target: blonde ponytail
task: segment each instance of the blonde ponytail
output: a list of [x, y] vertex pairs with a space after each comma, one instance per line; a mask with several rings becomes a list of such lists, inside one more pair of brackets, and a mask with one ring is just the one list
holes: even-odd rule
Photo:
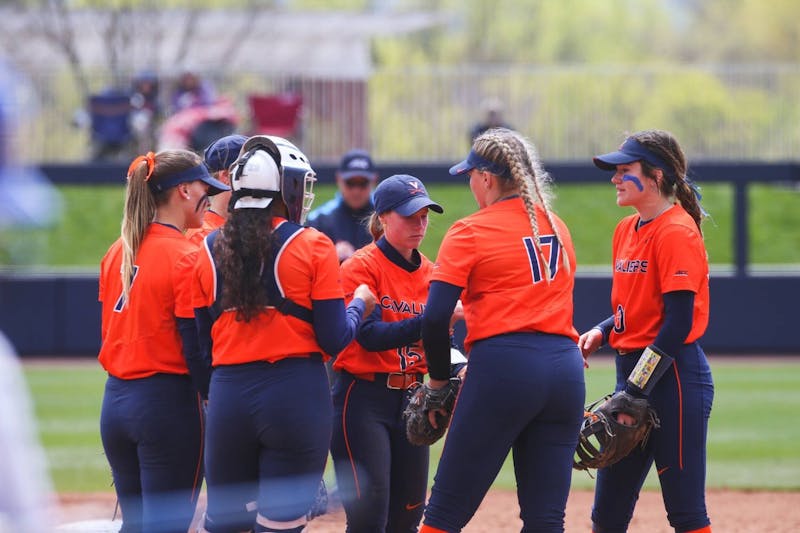
[[129, 175], [125, 198], [124, 211], [121, 227], [121, 236], [123, 252], [121, 272], [123, 292], [123, 301], [127, 303], [129, 296], [134, 274], [134, 263], [148, 225], [154, 220], [156, 212], [156, 201], [148, 185], [146, 178], [152, 171], [147, 164], [138, 164]]
[[123, 302], [128, 302], [135, 272], [135, 261], [145, 235], [148, 225], [154, 221], [158, 207], [166, 203], [174, 187], [158, 192], [153, 192], [149, 185], [151, 181], [157, 182], [165, 176], [183, 171], [202, 163], [202, 159], [196, 154], [187, 150], [167, 150], [156, 154], [150, 152], [146, 155], [137, 157], [128, 169], [128, 176], [121, 230], [121, 237], [123, 252], [121, 268], [121, 278], [123, 290]]
[[379, 240], [384, 234], [384, 229], [379, 217], [377, 213], [373, 212], [370, 216], [367, 223], [367, 228], [374, 241]]

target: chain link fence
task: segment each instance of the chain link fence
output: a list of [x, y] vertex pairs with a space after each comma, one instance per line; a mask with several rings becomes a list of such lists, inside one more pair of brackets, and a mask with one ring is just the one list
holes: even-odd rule
[[[203, 75], [215, 84], [217, 93], [233, 100], [239, 119], [236, 130], [253, 134], [248, 95], [293, 93], [303, 97], [302, 115], [294, 138], [314, 161], [335, 161], [346, 150], [355, 146], [371, 149], [378, 161], [451, 161], [462, 156], [470, 144], [469, 131], [482, 117], [486, 100], [501, 104], [504, 121], [532, 139], [544, 160], [582, 160], [622, 142], [626, 132], [652, 128], [668, 129], [678, 137], [691, 160], [797, 160], [800, 156], [800, 65], [731, 66], [708, 65], [704, 66], [611, 67], [583, 66], [526, 67], [522, 66], [468, 66], [457, 68], [376, 69], [367, 80], [267, 76], [259, 73], [208, 72]], [[91, 152], [86, 106], [68, 71], [29, 73], [39, 107], [25, 133], [24, 158], [32, 161], [57, 162], [87, 161]], [[111, 83], [107, 76], [97, 71], [88, 77], [93, 91], [101, 91]], [[160, 79], [161, 100], [165, 109], [174, 76]], [[141, 145], [118, 154], [121, 159], [129, 158]], [[147, 147], [159, 149], [157, 132]]]

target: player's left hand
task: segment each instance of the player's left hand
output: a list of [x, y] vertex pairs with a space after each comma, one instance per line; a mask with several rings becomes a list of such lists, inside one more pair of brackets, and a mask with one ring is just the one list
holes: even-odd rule
[[457, 321], [464, 319], [464, 312], [463, 305], [460, 299], [457, 302], [455, 307], [451, 316], [451, 317], [449, 326], [451, 330], [454, 326]]
[[576, 455], [573, 465], [575, 469], [584, 470], [591, 468], [602, 468], [615, 464], [639, 446], [644, 446], [652, 429], [661, 427], [656, 413], [645, 398], [637, 398], [624, 391], [619, 391], [587, 406], [579, 433]]
[[[445, 410], [440, 408], [441, 409], [431, 409], [427, 414], [429, 422], [434, 429], [439, 429], [439, 424], [437, 418], [440, 420], [444, 417], [449, 417], [449, 413]], [[428, 382], [429, 387], [433, 390], [440, 390], [444, 387], [449, 384], [449, 380], [438, 380], [430, 378]]]
[[366, 284], [362, 284], [355, 288], [353, 295], [353, 298], [359, 298], [364, 301], [365, 305], [364, 317], [368, 317], [374, 309], [377, 300], [374, 294]]
[[431, 445], [443, 436], [449, 424], [456, 398], [462, 381], [456, 377], [448, 380], [431, 380], [427, 383], [417, 384], [416, 388], [409, 389], [410, 398], [403, 414], [406, 424], [406, 434], [409, 442], [415, 445]]
[[584, 367], [588, 369], [588, 357], [597, 350], [599, 349], [603, 341], [603, 334], [600, 330], [593, 328], [581, 335], [578, 341], [578, 345], [584, 359]]

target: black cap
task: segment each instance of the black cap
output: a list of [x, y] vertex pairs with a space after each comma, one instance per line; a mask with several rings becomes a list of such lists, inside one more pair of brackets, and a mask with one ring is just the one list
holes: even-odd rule
[[378, 174], [371, 157], [367, 151], [358, 149], [349, 151], [343, 156], [337, 173], [339, 177], [346, 180], [355, 177], [362, 177], [370, 179], [376, 179]]

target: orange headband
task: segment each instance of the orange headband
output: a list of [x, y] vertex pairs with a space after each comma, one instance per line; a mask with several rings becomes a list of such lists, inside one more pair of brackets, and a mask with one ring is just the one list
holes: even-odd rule
[[129, 167], [127, 176], [129, 180], [130, 177], [140, 163], [145, 162], [147, 163], [147, 173], [144, 180], [148, 182], [153, 173], [155, 166], [155, 154], [151, 151], [145, 155], [136, 157], [132, 162]]

